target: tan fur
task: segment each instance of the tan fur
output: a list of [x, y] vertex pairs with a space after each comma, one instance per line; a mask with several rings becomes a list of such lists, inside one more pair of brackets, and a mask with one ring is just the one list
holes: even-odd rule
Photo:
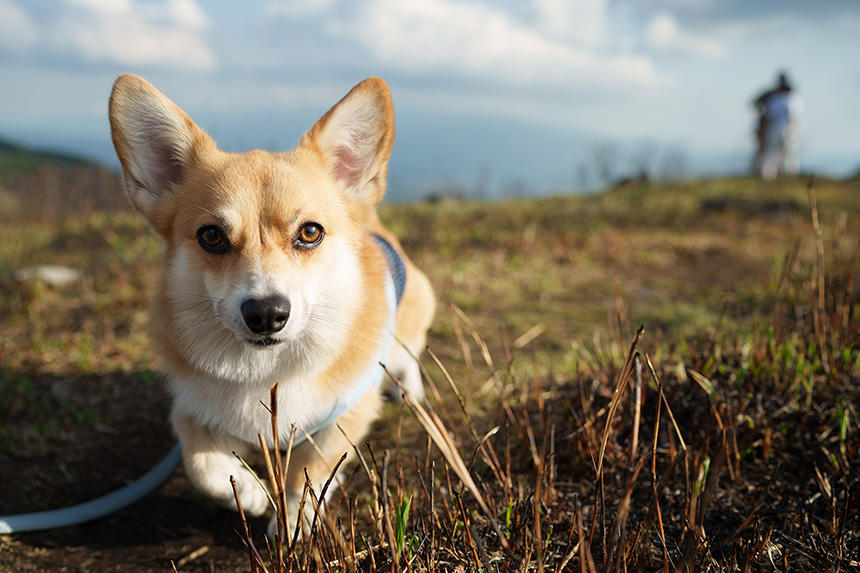
[[[126, 74], [116, 81], [109, 104], [112, 138], [123, 169], [125, 187], [132, 202], [164, 240], [165, 265], [151, 315], [152, 337], [175, 398], [172, 422], [182, 444], [186, 473], [194, 484], [224, 505], [233, 506], [226, 476], [243, 472], [231, 455], [232, 450], [248, 456], [256, 449], [248, 424], [261, 418], [255, 402], [267, 401], [266, 389], [273, 382], [282, 383], [281, 434], [310, 408], [324, 409], [374, 366], [387, 325], [397, 320], [389, 367], [404, 380], [409, 391], [422, 394], [417, 367], [409, 356], [421, 354], [436, 305], [427, 277], [406, 258], [397, 239], [381, 225], [374, 209], [384, 195], [387, 165], [394, 134], [393, 110], [387, 85], [375, 77], [360, 83], [314, 125], [292, 152], [272, 153], [256, 150], [241, 154], [224, 153], [184, 112], [143, 79]], [[306, 442], [295, 449], [287, 482], [294, 495], [302, 490], [305, 468], [318, 489], [342, 453], [352, 452], [341, 432], [332, 425], [313, 436], [323, 458]], [[287, 325], [269, 349], [254, 346], [257, 334], [246, 331], [236, 307], [241, 298], [266, 296], [281, 293], [293, 304]], [[370, 233], [383, 235], [403, 256], [407, 274], [404, 295], [394, 317], [386, 299], [389, 264]], [[353, 442], [359, 442], [368, 431], [380, 407], [380, 393], [374, 388], [337, 421]], [[236, 476], [245, 509], [256, 514], [266, 510], [266, 496], [246, 475]], [[230, 249], [215, 255], [197, 243], [200, 230], [213, 225], [220, 229]], [[299, 248], [296, 231], [307, 222], [321, 223], [326, 234], [317, 248]], [[269, 433], [265, 424], [254, 431]]]

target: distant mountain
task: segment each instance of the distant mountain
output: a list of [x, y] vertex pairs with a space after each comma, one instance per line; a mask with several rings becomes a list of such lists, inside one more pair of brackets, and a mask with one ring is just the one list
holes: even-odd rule
[[95, 162], [82, 156], [63, 151], [30, 148], [0, 137], [0, 176], [16, 172], [31, 172], [42, 163], [53, 163], [67, 165], [89, 165], [96, 166]]
[[116, 173], [94, 161], [73, 153], [25, 147], [0, 137], [0, 220], [51, 221], [61, 220], [68, 216], [85, 214], [95, 211], [127, 209], [127, 204]]

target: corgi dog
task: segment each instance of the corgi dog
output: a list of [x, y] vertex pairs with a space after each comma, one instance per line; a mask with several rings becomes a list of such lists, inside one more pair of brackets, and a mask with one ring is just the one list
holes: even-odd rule
[[108, 106], [112, 138], [121, 165], [124, 187], [131, 202], [164, 241], [164, 259], [158, 291], [151, 311], [151, 332], [173, 399], [171, 422], [181, 444], [184, 468], [191, 484], [221, 504], [234, 509], [233, 475], [244, 510], [256, 516], [267, 512], [268, 495], [232, 453], [248, 458], [259, 450], [258, 433], [264, 434], [272, 447], [269, 392], [276, 381], [280, 445], [286, 444], [293, 424], [297, 427], [296, 443], [311, 433], [314, 439], [294, 447], [287, 477], [288, 511], [295, 512], [303, 490], [305, 468], [318, 493], [338, 459], [367, 434], [381, 404], [382, 362], [414, 399], [424, 397], [417, 358], [422, 353], [436, 306], [428, 278], [408, 260], [396, 238], [382, 226], [375, 210], [385, 193], [387, 166], [394, 135], [393, 107], [387, 83], [375, 77], [362, 81], [317, 121], [292, 151], [277, 153], [255, 150], [244, 153], [226, 153], [174, 103], [141, 77], [125, 74], [115, 81]]

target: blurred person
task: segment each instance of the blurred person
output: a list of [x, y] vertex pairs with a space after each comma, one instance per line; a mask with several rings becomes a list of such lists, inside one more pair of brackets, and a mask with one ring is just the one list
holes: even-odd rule
[[797, 131], [802, 107], [799, 97], [794, 92], [786, 73], [782, 72], [778, 77], [776, 86], [760, 94], [753, 102], [759, 116], [756, 132], [757, 148], [754, 164], [756, 174], [764, 179], [769, 180], [782, 175], [792, 175], [797, 173], [798, 165], [796, 154]]

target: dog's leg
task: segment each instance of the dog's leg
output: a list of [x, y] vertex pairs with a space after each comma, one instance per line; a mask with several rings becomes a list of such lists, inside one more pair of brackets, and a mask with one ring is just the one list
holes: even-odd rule
[[389, 395], [394, 401], [400, 401], [404, 389], [414, 400], [422, 400], [425, 395], [419, 367], [416, 357], [423, 351], [424, 341], [406, 347], [399, 341], [395, 341], [390, 353], [387, 366], [389, 371], [400, 383], [402, 389], [392, 381], [387, 380]]
[[252, 447], [244, 442], [219, 434], [200, 424], [191, 416], [174, 408], [172, 414], [173, 427], [181, 443], [184, 467], [189, 480], [193, 485], [225, 507], [236, 509], [235, 501], [230, 476], [234, 477], [239, 495], [244, 511], [255, 516], [265, 513], [270, 504], [265, 491], [256, 480], [231, 452], [235, 452], [244, 458], [253, 452]]
[[[424, 352], [426, 345], [426, 334], [435, 314], [435, 301], [432, 288], [426, 276], [410, 262], [407, 262], [408, 277], [400, 308], [398, 310], [395, 341], [390, 352], [387, 365], [392, 375], [398, 379], [403, 387], [414, 400], [422, 400], [425, 395], [417, 358]], [[392, 399], [399, 402], [403, 391], [393, 382], [386, 380], [386, 387]]]

